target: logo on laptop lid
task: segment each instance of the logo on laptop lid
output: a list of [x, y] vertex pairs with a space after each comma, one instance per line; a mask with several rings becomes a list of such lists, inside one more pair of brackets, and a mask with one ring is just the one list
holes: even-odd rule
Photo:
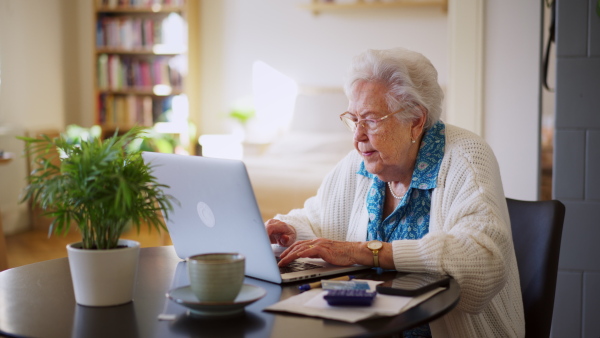
[[202, 202], [198, 202], [197, 207], [197, 212], [201, 220], [206, 226], [211, 228], [214, 227], [215, 223], [215, 218], [213, 213], [209, 206], [206, 203]]

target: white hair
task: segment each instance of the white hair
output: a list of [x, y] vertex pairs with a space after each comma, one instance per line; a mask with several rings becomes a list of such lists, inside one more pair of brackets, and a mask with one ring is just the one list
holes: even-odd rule
[[[440, 119], [442, 108], [443, 92], [437, 81], [437, 70], [426, 57], [419, 53], [402, 48], [396, 48], [385, 50], [368, 50], [355, 57], [351, 66], [344, 88], [345, 92], [349, 99], [352, 99], [357, 85], [367, 82], [378, 82], [384, 84], [388, 89], [386, 101], [390, 111], [396, 111], [406, 106], [420, 106], [426, 109], [427, 119], [423, 128], [428, 129]], [[418, 117], [423, 113], [421, 109], [407, 109], [405, 113], [397, 114], [401, 120], [411, 120]]]

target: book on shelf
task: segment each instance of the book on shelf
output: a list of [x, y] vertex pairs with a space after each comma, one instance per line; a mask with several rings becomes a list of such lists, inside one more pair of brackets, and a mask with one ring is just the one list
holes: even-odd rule
[[156, 122], [170, 122], [173, 108], [173, 102], [174, 96], [160, 97], [154, 97], [146, 95], [142, 96], [138, 95], [100, 94], [98, 104], [100, 113], [98, 123], [105, 126], [116, 127], [129, 128], [134, 125], [151, 126]]
[[117, 8], [126, 8], [130, 7], [139, 8], [150, 8], [153, 6], [165, 6], [180, 7], [184, 5], [185, 0], [97, 0], [97, 7], [103, 7], [112, 9]]
[[[160, 122], [173, 122], [188, 118], [187, 96], [183, 92], [188, 63], [187, 57], [188, 29], [186, 19], [186, 0], [95, 0], [95, 19], [96, 97], [97, 101], [96, 122], [107, 130], [115, 129], [126, 130], [136, 125], [151, 127]], [[183, 135], [187, 133], [187, 123], [175, 124], [178, 129], [173, 129], [168, 132]]]
[[154, 45], [160, 43], [160, 40], [155, 40], [156, 33], [161, 34], [163, 18], [143, 18], [131, 16], [108, 16], [104, 15], [99, 19], [96, 28], [97, 48], [107, 48], [127, 50], [151, 50]]
[[111, 90], [115, 91], [124, 90], [128, 90], [151, 91], [154, 86], [159, 85], [165, 85], [177, 90], [181, 90], [183, 79], [181, 72], [177, 69], [177, 62], [168, 57], [141, 58], [124, 55], [114, 54], [102, 54], [98, 56], [97, 67], [98, 71], [97, 82], [97, 87], [101, 90]]
[[96, 28], [96, 44], [97, 48], [101, 48], [116, 49], [128, 51], [156, 51], [159, 46], [161, 54], [177, 54], [186, 50], [185, 43], [186, 32], [184, 19], [177, 13], [171, 13], [166, 16], [150, 17], [142, 17], [134, 15], [120, 15], [104, 14], [100, 15]]

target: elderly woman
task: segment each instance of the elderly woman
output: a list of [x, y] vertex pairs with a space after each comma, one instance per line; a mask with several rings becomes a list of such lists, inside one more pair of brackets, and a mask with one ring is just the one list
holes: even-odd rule
[[288, 215], [279, 215], [265, 223], [272, 242], [288, 247], [281, 255], [281, 267], [300, 257], [318, 257], [337, 265], [359, 264], [407, 272], [435, 273], [451, 275], [461, 285], [461, 298], [457, 307], [444, 317], [405, 334], [405, 336], [462, 337], [524, 337], [524, 320], [518, 273], [506, 203], [497, 162], [489, 146], [479, 137], [468, 131], [443, 123], [440, 119], [443, 94], [437, 82], [437, 71], [423, 55], [403, 49], [370, 50], [355, 58], [345, 89], [350, 107], [340, 117], [352, 132], [355, 149], [344, 158], [324, 180], [316, 195], [307, 200], [303, 209], [292, 210]]

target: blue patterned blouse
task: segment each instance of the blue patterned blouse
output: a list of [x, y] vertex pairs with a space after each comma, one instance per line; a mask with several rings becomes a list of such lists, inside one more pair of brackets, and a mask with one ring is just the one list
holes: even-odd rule
[[[386, 219], [382, 219], [384, 201], [386, 190], [386, 183], [366, 170], [363, 162], [360, 167], [358, 174], [368, 177], [373, 181], [366, 200], [369, 217], [367, 240], [379, 240], [385, 242], [390, 242], [396, 240], [409, 240], [422, 238], [429, 230], [431, 198], [433, 190], [436, 186], [437, 177], [444, 153], [445, 143], [445, 124], [441, 121], [437, 121], [425, 134], [422, 140], [420, 149], [418, 153], [410, 187], [396, 208]], [[403, 332], [405, 337], [432, 337], [427, 324], [412, 330]]]

